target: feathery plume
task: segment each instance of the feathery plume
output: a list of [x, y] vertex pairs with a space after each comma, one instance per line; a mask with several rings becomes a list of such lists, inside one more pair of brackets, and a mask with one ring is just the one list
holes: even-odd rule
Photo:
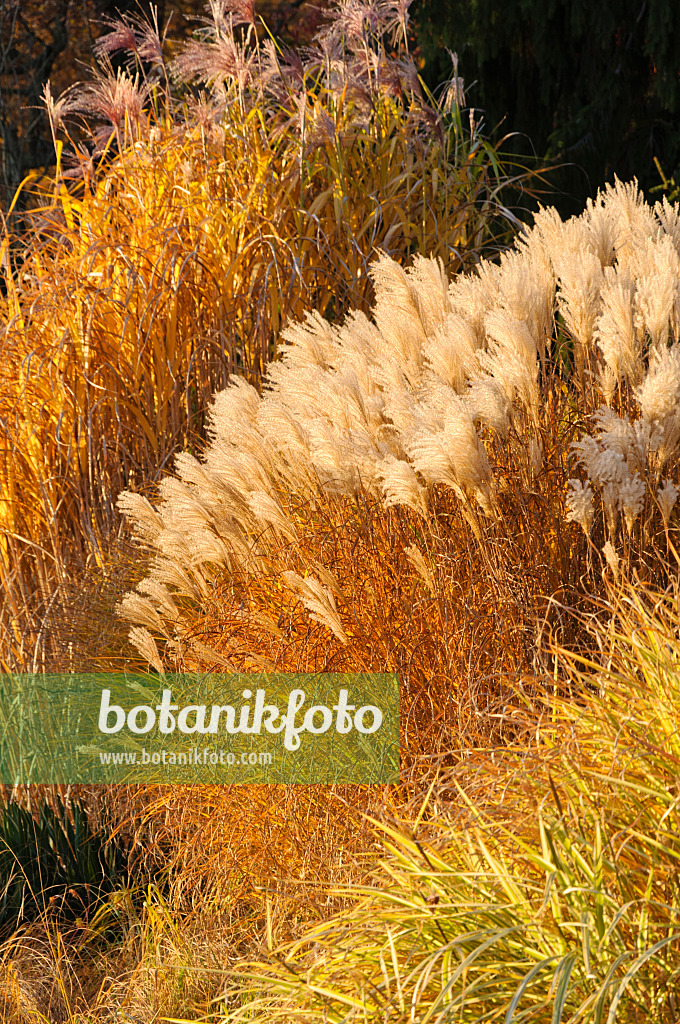
[[614, 261], [620, 227], [617, 220], [610, 215], [609, 209], [601, 192], [595, 200], [589, 198], [586, 203], [585, 219], [588, 233], [588, 248], [598, 259], [603, 268], [611, 266]]
[[[641, 366], [640, 349], [633, 320], [633, 303], [636, 287], [628, 271], [606, 267], [601, 295], [602, 309], [596, 323], [595, 335], [598, 347], [609, 370], [615, 387], [620, 380], [626, 379], [634, 383], [638, 383]], [[613, 387], [607, 386], [607, 394], [613, 394]]]
[[143, 627], [133, 627], [128, 634], [131, 643], [148, 663], [163, 677], [165, 673], [158, 650], [156, 642], [149, 630]]
[[593, 342], [595, 324], [600, 310], [603, 275], [602, 266], [598, 257], [587, 251], [566, 254], [559, 260], [558, 267], [559, 281], [558, 308], [572, 337], [582, 347], [576, 351], [584, 354], [588, 352]]
[[259, 521], [270, 527], [279, 535], [293, 542], [297, 542], [297, 534], [294, 527], [277, 501], [269, 494], [259, 491], [254, 491], [249, 494], [246, 499], [248, 506]]
[[146, 497], [138, 493], [126, 491], [120, 494], [117, 501], [117, 506], [120, 512], [132, 522], [134, 536], [139, 540], [148, 545], [153, 545], [164, 528], [163, 516], [154, 508]]
[[465, 106], [465, 99], [464, 80], [458, 75], [458, 67], [459, 63], [457, 53], [447, 50], [452, 63], [452, 73], [451, 77], [445, 86], [442, 103], [442, 109], [445, 113], [449, 113], [455, 109], [459, 109]]
[[607, 541], [604, 545], [602, 550], [608, 565], [612, 571], [615, 579], [618, 579], [619, 565], [619, 557], [615, 549], [610, 541]]
[[642, 417], [652, 425], [663, 425], [677, 413], [680, 402], [680, 345], [676, 344], [670, 349], [654, 353], [642, 384], [636, 389], [635, 394]]
[[412, 564], [419, 576], [430, 592], [434, 594], [436, 590], [434, 579], [430, 568], [427, 564], [423, 555], [420, 549], [413, 544], [405, 548], [405, 553], [410, 563]]
[[294, 571], [284, 571], [281, 576], [287, 587], [300, 599], [312, 618], [327, 628], [344, 644], [349, 641], [343, 628], [338, 614], [334, 595], [330, 589], [322, 585], [320, 581], [311, 576], [303, 578]]
[[179, 82], [188, 84], [199, 82], [209, 87], [226, 82], [235, 83], [242, 92], [256, 80], [254, 70], [257, 59], [256, 53], [249, 50], [235, 39], [232, 32], [225, 32], [212, 42], [193, 40], [187, 43], [172, 63], [171, 68], [173, 75]]
[[644, 256], [640, 261], [644, 267], [644, 272], [639, 273], [637, 284], [636, 304], [642, 330], [649, 333], [653, 350], [659, 350], [666, 346], [669, 334], [670, 321], [676, 307], [680, 277], [680, 258], [671, 238], [664, 236], [658, 239], [652, 238], [646, 239]]
[[151, 601], [137, 593], [128, 593], [116, 606], [116, 613], [121, 617], [148, 627], [162, 634], [166, 633], [163, 620]]
[[619, 490], [619, 501], [628, 533], [632, 532], [633, 526], [643, 507], [646, 488], [644, 483], [636, 472], [632, 477], [625, 479], [621, 484]]
[[477, 425], [489, 428], [502, 438], [506, 438], [509, 430], [512, 409], [512, 405], [506, 390], [493, 377], [481, 377], [477, 376], [470, 381], [464, 400], [473, 422]]
[[487, 352], [479, 352], [479, 366], [502, 387], [510, 404], [516, 400], [523, 406], [535, 425], [538, 425], [538, 363], [535, 339], [525, 324], [511, 317], [500, 309], [487, 316], [486, 329], [491, 340]]
[[594, 516], [594, 495], [589, 482], [583, 483], [576, 479], [570, 479], [568, 483], [569, 488], [567, 494], [567, 521], [573, 521], [579, 524], [587, 536], [589, 536]]
[[53, 98], [50, 80], [43, 87], [42, 98], [45, 105], [52, 134], [53, 140], [56, 140], [56, 133], [64, 120], [69, 114], [80, 112], [81, 108], [80, 94], [82, 87], [82, 83], [75, 83], [62, 92], [57, 99]]
[[670, 237], [677, 251], [680, 253], [680, 208], [677, 203], [671, 203], [665, 195], [662, 200], [657, 202], [654, 207], [654, 212], [663, 232], [666, 236]]
[[449, 313], [435, 329], [433, 334], [427, 338], [423, 346], [424, 359], [438, 377], [458, 392], [462, 392], [467, 381], [477, 369], [477, 339], [474, 329], [464, 318], [457, 314]]
[[[150, 92], [149, 84], [140, 82], [138, 73], [134, 77], [126, 71], [120, 68], [114, 76], [110, 64], [104, 63], [103, 70], [93, 71], [93, 80], [82, 87], [69, 102], [70, 108], [99, 118], [118, 132], [139, 129]], [[100, 144], [108, 138], [109, 133], [107, 128], [103, 128], [94, 134]]]
[[412, 466], [405, 460], [396, 458], [392, 455], [387, 455], [378, 465], [376, 474], [381, 484], [386, 507], [399, 505], [410, 508], [424, 517], [427, 515], [427, 489], [420, 484]]
[[664, 525], [667, 528], [669, 524], [671, 514], [680, 494], [678, 487], [669, 480], [665, 480], [663, 487], [658, 488], [656, 496], [662, 513]]

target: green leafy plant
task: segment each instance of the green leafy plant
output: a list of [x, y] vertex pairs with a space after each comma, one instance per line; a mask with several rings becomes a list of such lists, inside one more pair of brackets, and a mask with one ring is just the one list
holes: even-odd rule
[[2, 810], [0, 826], [0, 931], [11, 932], [20, 923], [53, 911], [71, 917], [87, 918], [106, 895], [125, 880], [127, 873], [127, 854], [120, 839], [108, 836], [106, 813], [99, 828], [94, 828], [82, 803], [78, 799], [65, 804], [58, 796], [53, 802], [41, 801], [37, 815], [16, 802], [7, 803]]

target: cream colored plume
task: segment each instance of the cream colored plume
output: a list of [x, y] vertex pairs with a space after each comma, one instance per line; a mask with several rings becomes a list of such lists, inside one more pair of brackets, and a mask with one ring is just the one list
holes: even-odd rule
[[313, 577], [304, 578], [292, 571], [285, 571], [282, 575], [283, 580], [288, 588], [300, 599], [312, 618], [330, 630], [339, 639], [344, 643], [349, 642], [347, 638], [337, 611], [334, 594], [328, 587], [324, 587], [321, 582]]
[[415, 569], [422, 581], [430, 591], [431, 593], [435, 593], [436, 589], [433, 574], [424, 557], [420, 549], [416, 545], [411, 545], [405, 549], [405, 553], [409, 561]]
[[376, 297], [371, 317], [354, 310], [342, 324], [330, 324], [314, 311], [284, 329], [278, 359], [269, 366], [262, 392], [238, 378], [214, 398], [204, 456], [178, 455], [173, 475], [162, 481], [155, 506], [140, 494], [123, 493], [118, 504], [150, 557], [149, 575], [119, 609], [137, 625], [133, 640], [148, 661], [159, 665], [158, 638], [166, 657], [197, 649], [184, 641], [191, 624], [219, 585], [238, 579], [241, 587], [257, 572], [284, 571], [280, 584], [298, 596], [311, 616], [347, 641], [323, 567], [304, 566], [299, 517], [323, 494], [345, 502], [363, 494], [387, 507], [399, 506], [422, 518], [432, 513], [434, 488], [449, 488], [478, 540], [482, 537], [482, 516], [500, 516], [509, 472], [517, 473], [513, 486], [539, 491], [555, 467], [551, 430], [577, 431], [573, 452], [580, 478], [568, 482], [566, 516], [595, 539], [597, 523], [606, 525], [605, 556], [614, 569], [619, 522], [629, 533], [654, 521], [667, 527], [677, 512], [675, 485], [660, 478], [676, 477], [680, 450], [680, 215], [666, 199], [650, 208], [636, 184], [616, 182], [589, 201], [582, 216], [563, 221], [553, 209], [542, 209], [498, 260], [481, 260], [472, 271], [449, 282], [440, 262], [419, 256], [408, 269], [383, 254], [371, 267]]

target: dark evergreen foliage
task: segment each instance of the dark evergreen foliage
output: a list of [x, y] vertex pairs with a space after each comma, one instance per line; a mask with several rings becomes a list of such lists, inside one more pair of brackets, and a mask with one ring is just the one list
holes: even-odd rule
[[525, 139], [513, 141], [525, 151], [572, 165], [553, 179], [571, 198], [563, 203], [566, 212], [573, 212], [606, 181], [636, 176], [646, 191], [660, 183], [655, 157], [669, 178], [680, 165], [680, 3], [674, 0], [535, 0], [421, 0], [414, 12], [428, 80], [441, 81], [443, 45], [458, 53], [461, 72], [469, 89], [468, 101], [484, 110], [487, 129], [504, 119], [505, 130], [524, 133]]
[[106, 828], [94, 829], [82, 804], [78, 801], [71, 802], [69, 810], [58, 798], [54, 805], [43, 801], [37, 816], [17, 803], [8, 803], [3, 809], [0, 824], [0, 934], [7, 934], [23, 921], [34, 919], [47, 911], [56, 912], [72, 917], [87, 917], [105, 895], [124, 880], [127, 872], [127, 856], [121, 841], [110, 838]]

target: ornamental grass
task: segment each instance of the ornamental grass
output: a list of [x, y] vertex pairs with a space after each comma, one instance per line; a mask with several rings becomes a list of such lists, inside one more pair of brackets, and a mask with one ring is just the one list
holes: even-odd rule
[[553, 209], [542, 210], [497, 263], [484, 259], [473, 271], [449, 281], [439, 260], [419, 257], [407, 271], [385, 255], [372, 267], [376, 296], [371, 318], [356, 309], [338, 326], [315, 314], [286, 329], [280, 359], [271, 366], [263, 394], [241, 378], [217, 395], [211, 413], [208, 444], [200, 459], [186, 452], [176, 457], [176, 473], [161, 482], [157, 504], [129, 490], [119, 501], [147, 558], [148, 574], [117, 608], [133, 625], [129, 639], [156, 671], [222, 667], [246, 670], [398, 672], [402, 682], [406, 750], [452, 750], [508, 726], [550, 675], [551, 656], [543, 641], [550, 629], [563, 645], [589, 644], [568, 613], [611, 582], [638, 572], [659, 584], [677, 555], [677, 485], [680, 444], [678, 209], [664, 202], [648, 207], [635, 184], [608, 186], [581, 216], [563, 223]]
[[[680, 213], [672, 203], [647, 204], [635, 183], [609, 185], [567, 222], [548, 207], [522, 228], [502, 200], [513, 180], [466, 107], [457, 70], [436, 99], [424, 88], [409, 50], [408, 5], [340, 3], [306, 52], [282, 51], [246, 4], [215, 2], [193, 41], [170, 57], [162, 32], [134, 16], [117, 20], [99, 43], [101, 69], [90, 83], [46, 100], [57, 152], [57, 169], [22, 239], [6, 234], [3, 245], [0, 495], [0, 667], [4, 670], [100, 669], [397, 672], [402, 686], [403, 780], [392, 788], [132, 788], [116, 795], [136, 855], [159, 868], [143, 898], [122, 887], [68, 931], [47, 917], [2, 947], [6, 1015], [80, 1022], [84, 1019], [306, 1021], [675, 1021], [678, 970], [677, 727], [678, 498], [680, 486]], [[498, 252], [498, 232], [515, 226], [515, 243]], [[114, 75], [106, 60], [125, 53], [129, 68]]]
[[[368, 264], [379, 249], [404, 262], [415, 253], [435, 252], [453, 272], [470, 263], [512, 217], [500, 198], [510, 179], [473, 116], [464, 120], [462, 83], [456, 74], [437, 100], [423, 86], [408, 48], [407, 7], [376, 7], [370, 18], [353, 18], [351, 3], [332, 10], [311, 51], [281, 51], [254, 15], [214, 2], [210, 17], [172, 61], [159, 28], [134, 17], [117, 21], [98, 43], [101, 66], [95, 77], [55, 99], [47, 88], [45, 95], [58, 161], [52, 183], [41, 182], [43, 202], [20, 239], [6, 234], [3, 244], [1, 424], [3, 441], [0, 471], [0, 561], [4, 594], [1, 657], [6, 667], [40, 667], [68, 656], [63, 624], [69, 604], [69, 580], [91, 569], [105, 577], [122, 524], [114, 504], [121, 489], [151, 487], [170, 471], [176, 451], [200, 447], [211, 397], [236, 373], [259, 388], [265, 367], [277, 351], [282, 325], [314, 308], [338, 322], [349, 308], [369, 309], [372, 295]], [[120, 50], [130, 66], [114, 75], [108, 60]]]
[[549, 706], [534, 749], [506, 750], [467, 766], [434, 774], [425, 798], [421, 784], [414, 800], [418, 817], [373, 822], [384, 846], [382, 855], [372, 862], [369, 885], [343, 890], [351, 907], [312, 926], [297, 940], [271, 948], [255, 962], [237, 968], [218, 1005], [217, 1019], [224, 1022], [251, 1021], [480, 1021], [675, 1021], [680, 963], [678, 804], [678, 586], [661, 594], [642, 587], [622, 589], [593, 613], [588, 624], [600, 652], [597, 658], [579, 658], [564, 650], [553, 650], [564, 692], [571, 690], [571, 700], [556, 699]]
[[[228, 795], [206, 791], [201, 815], [193, 814], [189, 793], [166, 794], [166, 830], [183, 841], [167, 888], [149, 887], [143, 903], [122, 891], [113, 894], [92, 923], [76, 932], [21, 934], [5, 945], [6, 1001], [65, 1021], [110, 1020], [123, 1013], [148, 1022], [162, 1014], [179, 1021], [204, 1020], [214, 1024], [268, 1021], [449, 1021], [453, 1020], [671, 1022], [677, 1018], [676, 990], [680, 965], [677, 776], [679, 646], [677, 618], [680, 595], [677, 583], [662, 593], [641, 585], [614, 589], [584, 615], [582, 625], [598, 655], [587, 657], [553, 646], [555, 678], [567, 698], [552, 697], [533, 710], [533, 740], [470, 752], [453, 767], [437, 761], [366, 816], [362, 844], [349, 826], [344, 838], [329, 817], [325, 866], [313, 864], [311, 833], [304, 835], [304, 817], [279, 800], [280, 823], [289, 834], [281, 845], [273, 828], [269, 854], [282, 859], [260, 876], [254, 845], [225, 844], [225, 825], [236, 837], [236, 817], [223, 815]], [[208, 872], [187, 869], [189, 847], [211, 860]], [[115, 948], [100, 941], [107, 927], [121, 930]], [[307, 855], [304, 869], [290, 854], [299, 839]], [[308, 817], [308, 826], [322, 838], [321, 820]], [[275, 809], [260, 805], [261, 825]], [[224, 855], [230, 849], [239, 870]]]

